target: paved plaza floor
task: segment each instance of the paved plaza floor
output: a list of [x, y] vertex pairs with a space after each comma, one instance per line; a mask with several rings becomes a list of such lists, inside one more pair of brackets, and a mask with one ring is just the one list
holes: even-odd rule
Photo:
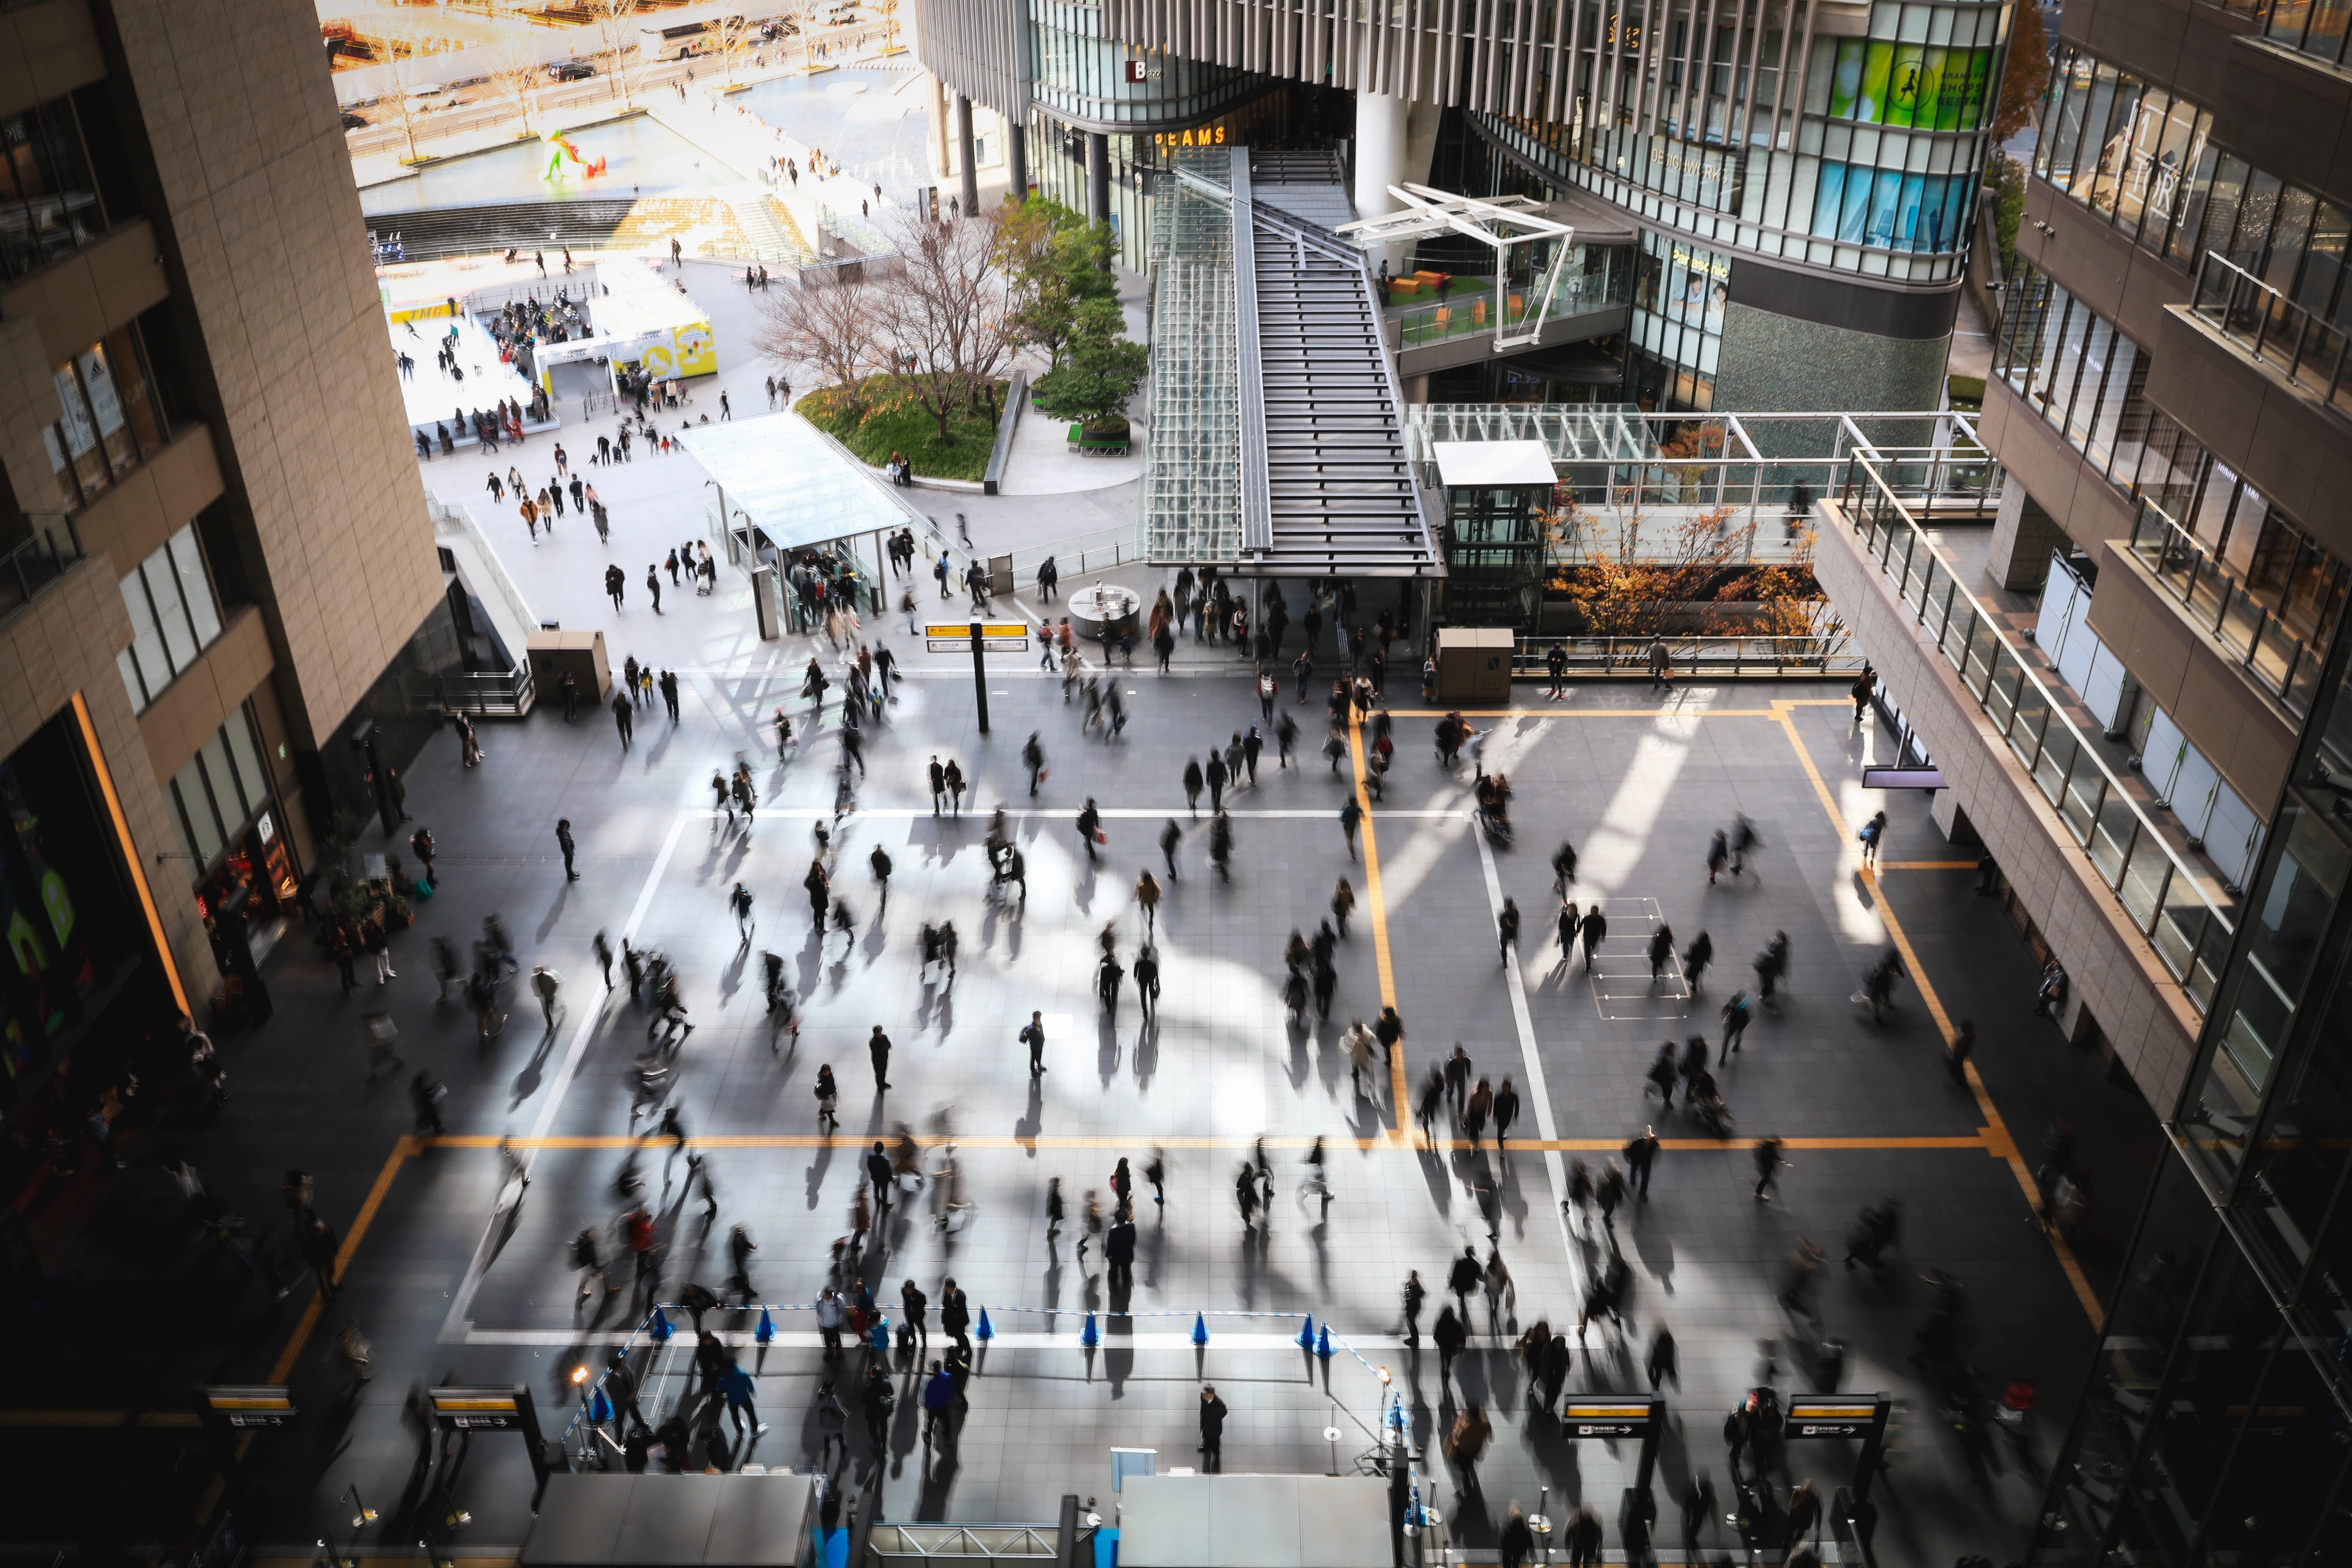
[[[1394, 686], [1396, 767], [1352, 854], [1339, 822], [1369, 733], [1329, 766], [1319, 696], [1297, 706], [1305, 758], [1231, 789], [1232, 878], [1217, 877], [1180, 783], [1185, 761], [1264, 721], [1249, 680], [1222, 650], [1186, 642], [1175, 673], [1111, 671], [1130, 715], [1118, 738], [1091, 735], [1034, 654], [992, 656], [983, 735], [969, 658], [875, 625], [907, 670], [829, 857], [853, 932], [820, 935], [801, 885], [834, 804], [840, 715], [797, 695], [813, 639], [758, 640], [740, 578], [646, 602], [641, 563], [703, 532], [701, 489], [690, 458], [592, 474], [614, 514], [609, 550], [575, 517], [534, 546], [504, 510], [481, 515], [531, 610], [682, 677], [682, 721], [644, 709], [626, 752], [607, 712], [487, 725], [478, 770], [438, 734], [406, 773], [407, 810], [439, 840], [440, 889], [394, 942], [398, 978], [348, 996], [308, 930], [291, 931], [265, 966], [278, 1011], [264, 1032], [224, 1041], [233, 1097], [215, 1119], [167, 1128], [157, 1160], [185, 1156], [248, 1226], [273, 1280], [193, 1237], [155, 1163], [118, 1177], [67, 1259], [76, 1304], [51, 1355], [34, 1357], [0, 1440], [62, 1540], [111, 1499], [56, 1427], [118, 1423], [158, 1478], [125, 1539], [166, 1537], [203, 1487], [169, 1406], [195, 1382], [290, 1381], [306, 1424], [251, 1444], [246, 1472], [281, 1499], [272, 1529], [303, 1551], [350, 1486], [383, 1516], [360, 1546], [404, 1552], [422, 1529], [459, 1554], [511, 1549], [528, 1529], [529, 1472], [518, 1441], [479, 1438], [453, 1487], [461, 1529], [425, 1508], [409, 1391], [432, 1381], [527, 1384], [552, 1435], [573, 1409], [572, 1369], [632, 1343], [656, 1421], [685, 1395], [691, 1331], [647, 1347], [624, 1269], [615, 1298], [578, 1310], [569, 1240], [593, 1223], [618, 1253], [616, 1175], [664, 1107], [676, 1107], [719, 1196], [715, 1226], [662, 1143], [641, 1156], [663, 1239], [661, 1298], [725, 1278], [728, 1228], [747, 1226], [775, 1335], [758, 1344], [756, 1313], [710, 1318], [755, 1379], [762, 1432], [731, 1459], [803, 1470], [818, 1462], [817, 1383], [836, 1376], [852, 1405], [845, 1484], [882, 1518], [1046, 1521], [1066, 1490], [1109, 1502], [1110, 1447], [1155, 1448], [1160, 1469], [1195, 1464], [1200, 1384], [1213, 1380], [1230, 1408], [1228, 1471], [1351, 1468], [1376, 1442], [1386, 1368], [1451, 1542], [1486, 1546], [1508, 1502], [1588, 1500], [1614, 1526], [1635, 1456], [1528, 1408], [1511, 1344], [1539, 1320], [1574, 1343], [1587, 1286], [1621, 1254], [1631, 1279], [1622, 1326], [1596, 1321], [1578, 1348], [1570, 1394], [1647, 1391], [1643, 1362], [1662, 1324], [1681, 1350], [1657, 1474], [1662, 1546], [1676, 1560], [1680, 1499], [1711, 1486], [1702, 1547], [1728, 1548], [1723, 1415], [1752, 1385], [1810, 1392], [1824, 1337], [1848, 1347], [1837, 1387], [1895, 1399], [1880, 1560], [1916, 1563], [2019, 1550], [2040, 1488], [2007, 1454], [1979, 1472], [1910, 1360], [1933, 1267], [1965, 1283], [1969, 1352], [1990, 1388], [2028, 1378], [2052, 1410], [2070, 1409], [2156, 1142], [2139, 1097], [2031, 1011], [2036, 963], [1918, 795], [1864, 792], [1859, 770], [1889, 744], [1825, 684], [1518, 687], [1509, 709], [1473, 716], [1517, 790], [1517, 843], [1499, 849], [1473, 830], [1470, 768], [1437, 764], [1431, 710]], [[908, 1367], [883, 1455], [870, 1453], [856, 1407], [856, 1352], [827, 1362], [804, 1307], [854, 1267], [894, 1313], [902, 1278], [932, 1292], [950, 1274], [992, 1322], [959, 1436], [926, 1446]], [[1718, 1074], [1738, 1135], [1719, 1141], [1644, 1089], [1660, 1041], [1721, 1033], [1717, 1009], [1777, 930], [1793, 953], [1786, 991]], [[463, 1007], [436, 999], [426, 942], [467, 942], [492, 912], [563, 985], [551, 1026], [518, 993], [504, 1035], [480, 1047]], [[1435, 1312], [1463, 1247], [1497, 1248], [1514, 1279], [1447, 1378], [1401, 1335], [1400, 1287], [1418, 1268]], [[864, 1148], [904, 1124], [959, 1169], [968, 1203], [943, 1224], [927, 1193], [845, 1258]], [[696, 1026], [655, 1100], [636, 1085], [647, 1016], [596, 973], [598, 931], [667, 954]], [[1409, 1097], [1454, 1044], [1526, 1103], [1507, 1151], [1414, 1127]], [[1077, 1217], [1118, 1160], [1158, 1150], [1169, 1167], [1165, 1207], [1142, 1197], [1134, 1286], [1114, 1289]], [[1329, 1019], [1292, 1019], [1282, 997], [1286, 938], [1317, 929], [1342, 878], [1357, 896]], [[2105, 1203], [2071, 1243], [2046, 1238], [2031, 1212], [2043, 1130], [2063, 1117]], [[1132, 889], [1146, 867], [1161, 873], [1160, 1010], [1104, 1012], [1091, 988], [1099, 931], [1129, 966], [1147, 931]], [[1649, 1122], [1665, 1142], [1650, 1195], [1604, 1226], [1561, 1207], [1577, 1161], [1598, 1169]], [[277, 1187], [286, 1168], [309, 1170], [346, 1263], [338, 1300], [299, 1284]], [[1590, 971], [1553, 940], [1552, 847], [1580, 848], [1574, 900], [1606, 910], [1611, 933]], [[1095, 529], [1118, 492], [997, 500], [1023, 542]], [[1839, 1267], [1857, 1209], [1899, 1195], [1904, 1237], [1881, 1271]], [[1340, 1035], [1391, 1005], [1408, 1031], [1398, 1058], [1352, 1083]], [[1001, 804], [1027, 858], [1026, 903], [992, 900], [982, 837]], [[1645, 952], [1655, 922], [1714, 942], [1715, 970], [1651, 978]], [[1478, 1402], [1496, 1434], [1474, 1483], [1438, 1453], [1457, 1409]], [[1893, 945], [1911, 972], [1882, 1025], [1850, 1002], [1861, 971]], [[1708, 883], [1708, 837], [1745, 813], [1764, 842], [1744, 874]], [[709, 776], [749, 760], [762, 802], [748, 828], [710, 811]], [[1801, 1237], [1827, 1248], [1810, 1322], [1775, 1301]], [[1850, 1444], [1790, 1444], [1779, 1481], [1850, 1479]], [[804, 1001], [797, 1038], [772, 1028], [760, 981], [770, 951]], [[1234, 1179], [1263, 1149], [1276, 1196], [1269, 1225], [1243, 1229]], [[415, 1137], [405, 1079], [421, 1068], [448, 1082], [443, 1135]], [[381, 1008], [397, 1024], [406, 1068], [370, 1078], [362, 1018]], [[961, 816], [934, 815], [924, 771], [935, 753], [972, 781]], [[425, 466], [446, 498], [479, 500], [488, 458]], [[919, 927], [951, 920], [961, 940], [954, 975], [921, 964]], [[1789, 1141], [1773, 1202], [1754, 1200], [1753, 1139]], [[1963, 1017], [1982, 1041], [1968, 1084], [1946, 1075], [1941, 1045]], [[348, 1324], [373, 1342], [373, 1381], [354, 1385], [332, 1347]], [[1315, 1140], [1328, 1143], [1329, 1210], [1297, 1197]], [[1865, 869], [1853, 829], [1882, 805], [1892, 817], [1881, 862]], [[819, 1126], [813, 1082], [828, 1063], [841, 1084], [839, 1131]], [[530, 1162], [528, 1193], [502, 1205], [504, 1136]], [[894, 1042], [887, 1092], [877, 1092], [866, 1044], [877, 1023]], [[1043, 1014], [1048, 1072], [1033, 1079], [1017, 1032]], [[754, 892], [757, 930], [740, 941], [726, 899], [739, 879]], [[754, 363], [727, 378], [740, 412], [764, 405]], [[1033, 797], [1018, 753], [1034, 731], [1051, 769]], [[1507, 898], [1525, 918], [1517, 952], [1498, 952], [1496, 919]], [[766, 720], [782, 705], [804, 737], [780, 761]], [[559, 816], [577, 834], [579, 880], [567, 882], [552, 834]], [[1058, 1176], [1074, 1220], [1048, 1237], [1045, 1192]], [[552, 457], [543, 438], [505, 454], [540, 481]], [[1307, 1317], [1334, 1336], [1328, 1361], [1291, 1342]], [[600, 595], [608, 559], [630, 572], [624, 610]], [[1088, 851], [1074, 816], [1093, 797], [1107, 839]], [[886, 909], [866, 868], [877, 846], [895, 863]], [[1169, 879], [1157, 843], [1171, 818], [1185, 834]]]
[[[409, 1530], [418, 1441], [402, 1403], [417, 1381], [527, 1382], [552, 1431], [567, 1419], [572, 1367], [628, 1339], [627, 1297], [577, 1312], [568, 1240], [594, 1223], [617, 1251], [615, 1174], [656, 1115], [633, 1081], [646, 1016], [599, 979], [589, 944], [599, 930], [670, 956], [696, 1026], [664, 1090], [709, 1164], [720, 1211], [709, 1228], [662, 1143], [645, 1157], [665, 1242], [663, 1294], [724, 1278], [727, 1227], [746, 1225], [777, 1334], [763, 1350], [742, 1313], [712, 1319], [756, 1375], [764, 1432], [737, 1460], [804, 1468], [816, 1459], [815, 1384], [863, 1374], [856, 1355], [827, 1363], [803, 1307], [838, 1275], [866, 1139], [910, 1124], [933, 1157], [951, 1140], [971, 1204], [942, 1229], [928, 1200], [890, 1215], [856, 1262], [893, 1310], [899, 1279], [956, 1278], [993, 1325], [960, 1439], [940, 1453], [920, 1443], [907, 1378], [872, 1507], [887, 1518], [1048, 1520], [1061, 1493], [1108, 1494], [1110, 1447], [1157, 1448], [1161, 1468], [1195, 1463], [1197, 1388], [1213, 1379], [1232, 1408], [1226, 1468], [1318, 1471], [1372, 1447], [1387, 1367], [1454, 1539], [1482, 1544], [1509, 1500], [1588, 1498], [1612, 1521], [1633, 1457], [1528, 1411], [1510, 1342], [1540, 1318], [1571, 1339], [1586, 1284], [1619, 1248], [1633, 1278], [1622, 1329], [1596, 1322], [1579, 1351], [1570, 1392], [1631, 1392], [1659, 1324], [1681, 1345], [1658, 1480], [1669, 1543], [1677, 1499], [1703, 1479], [1726, 1496], [1721, 1415], [1754, 1384], [1806, 1393], [1819, 1334], [1850, 1346], [1840, 1388], [1895, 1395], [1896, 1457], [1881, 1489], [1893, 1562], [2014, 1548], [2037, 1492], [2017, 1471], [1975, 1479], [1908, 1360], [1930, 1265], [1966, 1282], [1974, 1355], [1995, 1384], [2028, 1377], [2063, 1408], [2088, 1352], [2092, 1304], [2129, 1216], [2102, 1215], [2075, 1257], [2031, 1223], [2028, 1172], [2050, 1116], [2072, 1116], [2093, 1160], [2137, 1158], [2131, 1096], [2029, 1014], [2033, 963], [1915, 796], [1897, 797], [1882, 865], [1864, 870], [1852, 828], [1881, 800], [1856, 782], [1879, 739], [1821, 685], [1578, 689], [1489, 714], [1485, 765], [1516, 781], [1518, 844], [1499, 851], [1472, 831], [1468, 769], [1437, 765], [1427, 709], [1399, 707], [1394, 778], [1352, 859], [1338, 818], [1365, 734], [1338, 771], [1314, 754], [1227, 793], [1236, 845], [1230, 881], [1215, 876], [1179, 782], [1184, 760], [1261, 719], [1237, 673], [1120, 674], [1132, 720], [1117, 740], [1085, 736], [1056, 680], [1015, 666], [991, 675], [992, 731], [979, 733], [970, 673], [919, 661], [866, 750], [869, 768], [831, 853], [855, 934], [818, 936], [801, 884], [833, 799], [837, 710], [783, 763], [749, 725], [780, 702], [804, 717], [793, 659], [757, 678], [693, 673], [684, 722], [645, 710], [630, 752], [604, 713], [488, 728], [477, 771], [437, 737], [408, 773], [407, 807], [440, 841], [441, 889], [397, 943], [398, 979], [349, 996], [303, 932], [270, 960], [277, 1020], [231, 1047], [236, 1097], [190, 1155], [268, 1232], [280, 1169], [310, 1169], [349, 1262], [341, 1299], [306, 1307], [197, 1264], [222, 1292], [187, 1315], [222, 1341], [205, 1375], [289, 1379], [318, 1420], [260, 1443], [258, 1463], [321, 1510], [348, 1484]], [[1661, 1039], [1720, 1033], [1715, 1010], [1776, 929], [1794, 952], [1788, 989], [1719, 1076], [1740, 1137], [1719, 1142], [1644, 1093], [1643, 1071]], [[519, 994], [505, 1035], [479, 1049], [462, 1008], [436, 1001], [425, 940], [467, 937], [494, 910], [564, 988], [551, 1028]], [[1448, 1258], [1498, 1245], [1515, 1287], [1447, 1381], [1400, 1339], [1399, 1288], [1417, 1268], [1437, 1309]], [[1165, 1209], [1144, 1198], [1134, 1288], [1114, 1290], [1077, 1223], [1046, 1236], [1045, 1183], [1059, 1175], [1073, 1207], [1157, 1146], [1170, 1167]], [[1454, 1043], [1528, 1101], [1507, 1152], [1469, 1147], [1442, 1117], [1432, 1147], [1397, 1103]], [[1145, 931], [1131, 889], [1170, 818], [1186, 831], [1154, 928], [1165, 992], [1148, 1023], [1129, 992], [1109, 1017], [1090, 992], [1097, 931], [1130, 963]], [[1280, 994], [1286, 937], [1316, 928], [1340, 878], [1358, 894], [1330, 1020], [1292, 1020]], [[459, 1481], [460, 1547], [519, 1541], [530, 1489], [520, 1444], [480, 1439]], [[1571, 1161], [1600, 1166], [1648, 1121], [1666, 1142], [1651, 1195], [1605, 1229], [1560, 1207]], [[369, 1079], [360, 1018], [381, 1007], [397, 1022], [407, 1062], [447, 1079], [446, 1136], [415, 1140], [403, 1073]], [[1574, 896], [1612, 921], [1595, 969], [1560, 962], [1549, 851], [1564, 837], [1581, 851]], [[1886, 1193], [1905, 1199], [1903, 1243], [1882, 1272], [1838, 1268], [1852, 1215]], [[1435, 1444], [1464, 1401], [1490, 1410], [1498, 1438], [1468, 1498]], [[1408, 1031], [1391, 1070], [1353, 1085], [1339, 1037], [1389, 1004]], [[1814, 1329], [1799, 1335], [1773, 1294], [1801, 1236], [1828, 1247]], [[1027, 856], [1026, 907], [991, 900], [982, 837], [1001, 802]], [[1650, 982], [1643, 951], [1654, 921], [1715, 942], [1717, 971]], [[1914, 974], [1883, 1026], [1848, 1001], [1860, 970], [1893, 942]], [[1743, 876], [1707, 882], [1706, 839], [1740, 812], [1759, 824], [1765, 845]], [[806, 1009], [797, 1040], [771, 1029], [759, 984], [761, 952], [779, 952]], [[750, 758], [763, 800], [748, 829], [709, 811], [709, 777]], [[1244, 1232], [1232, 1186], [1262, 1142], [1276, 1196], [1270, 1225]], [[691, 1334], [644, 1356], [649, 1415], [683, 1395]], [[923, 773], [931, 754], [958, 759], [973, 785], [961, 817], [934, 816]], [[1938, 1057], [1945, 1026], [1977, 1020], [1980, 1080], [1955, 1087]], [[1834, 1487], [1854, 1458], [1839, 1442], [1790, 1447], [1788, 1472]], [[948, 920], [962, 936], [953, 980], [920, 964], [918, 926]], [[373, 1382], [353, 1389], [330, 1347], [347, 1322], [374, 1342]], [[533, 1179], [520, 1205], [500, 1212], [500, 1135], [521, 1139]], [[1790, 1141], [1775, 1201], [1754, 1201], [1750, 1138]], [[1292, 1199], [1317, 1137], [1331, 1146], [1329, 1212]], [[840, 1077], [842, 1128], [820, 1129], [811, 1088], [820, 1063]], [[1045, 1016], [1048, 1073], [1033, 1079], [1016, 1035], [1034, 1009]], [[887, 1094], [876, 1092], [865, 1043], [877, 1023], [895, 1042]], [[170, 1346], [131, 1351], [88, 1391], [172, 1361]], [[757, 930], [740, 942], [725, 898], [738, 879], [755, 891]], [[1518, 951], [1498, 956], [1495, 916], [1507, 897], [1527, 915]], [[582, 879], [566, 882], [551, 835], [557, 816], [573, 822]], [[1328, 1363], [1289, 1342], [1307, 1315], [1338, 1342]], [[1034, 730], [1051, 769], [1032, 798], [1017, 754]], [[877, 1488], [854, 1405], [848, 1486]], [[1088, 856], [1073, 814], [1098, 800], [1108, 841]], [[877, 844], [896, 864], [886, 910], [866, 869]]]

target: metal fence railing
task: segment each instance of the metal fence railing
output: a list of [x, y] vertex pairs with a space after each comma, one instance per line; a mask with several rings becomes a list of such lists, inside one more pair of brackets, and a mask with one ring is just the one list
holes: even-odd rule
[[2275, 604], [2258, 599], [2212, 552], [2146, 495], [2137, 498], [2129, 551], [2195, 621], [2237, 655], [2243, 668], [2298, 715], [2307, 713], [2320, 681], [2321, 668], [2341, 620], [2344, 568], [2322, 566], [2337, 580], [2323, 584], [2298, 632], [2281, 611], [2294, 608], [2293, 598], [2280, 594]]
[[2352, 383], [2346, 379], [2347, 348], [2352, 348], [2352, 335], [2289, 299], [2284, 293], [2215, 252], [2208, 251], [2199, 270], [2192, 308], [2193, 313], [2257, 360], [2276, 369], [2291, 383], [2345, 413], [2352, 415]]
[[1859, 450], [1851, 457], [1838, 496], [1846, 519], [1868, 557], [1890, 582], [2063, 823], [2135, 926], [2147, 938], [2201, 1016], [2212, 1005], [2233, 923], [2106, 763], [2092, 737], [2079, 729], [2013, 645], [2003, 623], [1977, 602], [1878, 468], [1876, 454]]
[[[1843, 626], [1809, 637], [1672, 637], [1664, 638], [1671, 678], [1747, 679], [1853, 678], [1860, 674], [1866, 662], [1860, 649], [1853, 646]], [[1551, 649], [1560, 647], [1566, 656], [1563, 678], [1580, 679], [1649, 677], [1649, 637], [1521, 637], [1515, 647], [1514, 675], [1524, 679], [1548, 676]]]
[[47, 514], [45, 519], [36, 514], [30, 536], [7, 552], [0, 574], [0, 621], [8, 618], [26, 606], [84, 557], [76, 525], [68, 514]]

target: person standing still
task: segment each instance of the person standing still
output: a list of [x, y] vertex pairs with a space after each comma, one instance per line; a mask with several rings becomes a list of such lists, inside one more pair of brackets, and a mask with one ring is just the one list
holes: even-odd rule
[[1213, 1385], [1204, 1385], [1201, 1395], [1200, 1426], [1202, 1442], [1199, 1450], [1202, 1457], [1203, 1473], [1213, 1474], [1222, 1472], [1222, 1437], [1228, 1407], [1218, 1395]]
[[652, 600], [653, 606], [658, 616], [661, 612], [659, 580], [657, 564], [649, 563], [646, 574], [646, 584]]
[[868, 1043], [877, 1095], [893, 1087], [887, 1079], [888, 1065], [893, 1043], [877, 1023], [873, 1028]]
[[568, 880], [581, 879], [573, 866], [576, 847], [569, 818], [560, 818], [554, 832], [562, 858]]
[[1034, 1078], [1048, 1070], [1042, 1061], [1045, 1042], [1045, 1035], [1042, 1023], [1042, 1012], [1033, 1011], [1031, 1021], [1021, 1032], [1018, 1037], [1028, 1048], [1030, 1062], [1030, 1074]]

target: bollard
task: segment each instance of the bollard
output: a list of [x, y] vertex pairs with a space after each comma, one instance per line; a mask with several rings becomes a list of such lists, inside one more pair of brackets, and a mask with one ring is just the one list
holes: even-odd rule
[[1310, 1313], [1303, 1320], [1302, 1326], [1294, 1342], [1303, 1350], [1312, 1351], [1315, 1344], [1315, 1325]]
[[754, 1333], [755, 1342], [763, 1347], [772, 1343], [775, 1330], [769, 1310], [763, 1307]]
[[1314, 1348], [1314, 1353], [1319, 1357], [1328, 1360], [1336, 1354], [1331, 1342], [1327, 1320], [1320, 1329]]
[[662, 1309], [658, 1306], [652, 1310], [646, 1325], [649, 1337], [656, 1343], [665, 1343], [671, 1338], [673, 1331], [672, 1326]]
[[1191, 1336], [1192, 1343], [1197, 1347], [1203, 1347], [1208, 1343], [1210, 1336], [1205, 1325], [1204, 1314], [1196, 1310], [1196, 1317]]
[[1091, 1350], [1099, 1344], [1099, 1334], [1095, 1316], [1091, 1311], [1086, 1315], [1080, 1336], [1080, 1342], [1083, 1347]]
[[984, 1343], [992, 1340], [995, 1332], [984, 1305], [981, 1309], [977, 1326], [973, 1336]]

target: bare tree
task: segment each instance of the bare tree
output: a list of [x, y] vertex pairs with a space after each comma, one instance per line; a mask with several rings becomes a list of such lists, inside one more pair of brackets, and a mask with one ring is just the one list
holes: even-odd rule
[[526, 30], [507, 30], [492, 47], [490, 78], [499, 93], [515, 104], [520, 113], [524, 136], [533, 133], [531, 118], [537, 103], [537, 91], [541, 74], [537, 47]]
[[383, 118], [401, 131], [407, 145], [407, 162], [415, 163], [419, 157], [416, 142], [416, 132], [423, 107], [412, 96], [420, 73], [417, 56], [393, 54], [386, 62], [385, 72], [390, 87], [376, 100]]
[[860, 377], [883, 363], [876, 331], [877, 303], [875, 290], [868, 285], [824, 281], [771, 289], [762, 298], [763, 322], [754, 334], [754, 345], [761, 353], [792, 371], [812, 366], [840, 389], [847, 413], [862, 418], [866, 403]]
[[718, 56], [723, 75], [723, 86], [729, 89], [734, 88], [736, 71], [747, 43], [754, 27], [741, 13], [721, 16], [713, 25], [714, 51]]
[[824, 14], [824, 0], [785, 0], [780, 12], [793, 26], [802, 45], [803, 74], [812, 70], [814, 66], [813, 37], [819, 17]]
[[892, 238], [905, 269], [877, 298], [877, 336], [903, 385], [933, 417], [943, 440], [955, 410], [992, 401], [993, 381], [1009, 363], [1016, 342], [1008, 282], [998, 265], [997, 216], [971, 216], [944, 225], [908, 212], [892, 224]]
[[636, 13], [639, 0], [605, 0], [594, 22], [600, 45], [607, 61], [608, 79], [625, 109], [631, 106], [631, 76], [638, 62]]
[[883, 50], [887, 53], [896, 47], [897, 17], [902, 0], [868, 0], [866, 9], [885, 23], [886, 30]]

